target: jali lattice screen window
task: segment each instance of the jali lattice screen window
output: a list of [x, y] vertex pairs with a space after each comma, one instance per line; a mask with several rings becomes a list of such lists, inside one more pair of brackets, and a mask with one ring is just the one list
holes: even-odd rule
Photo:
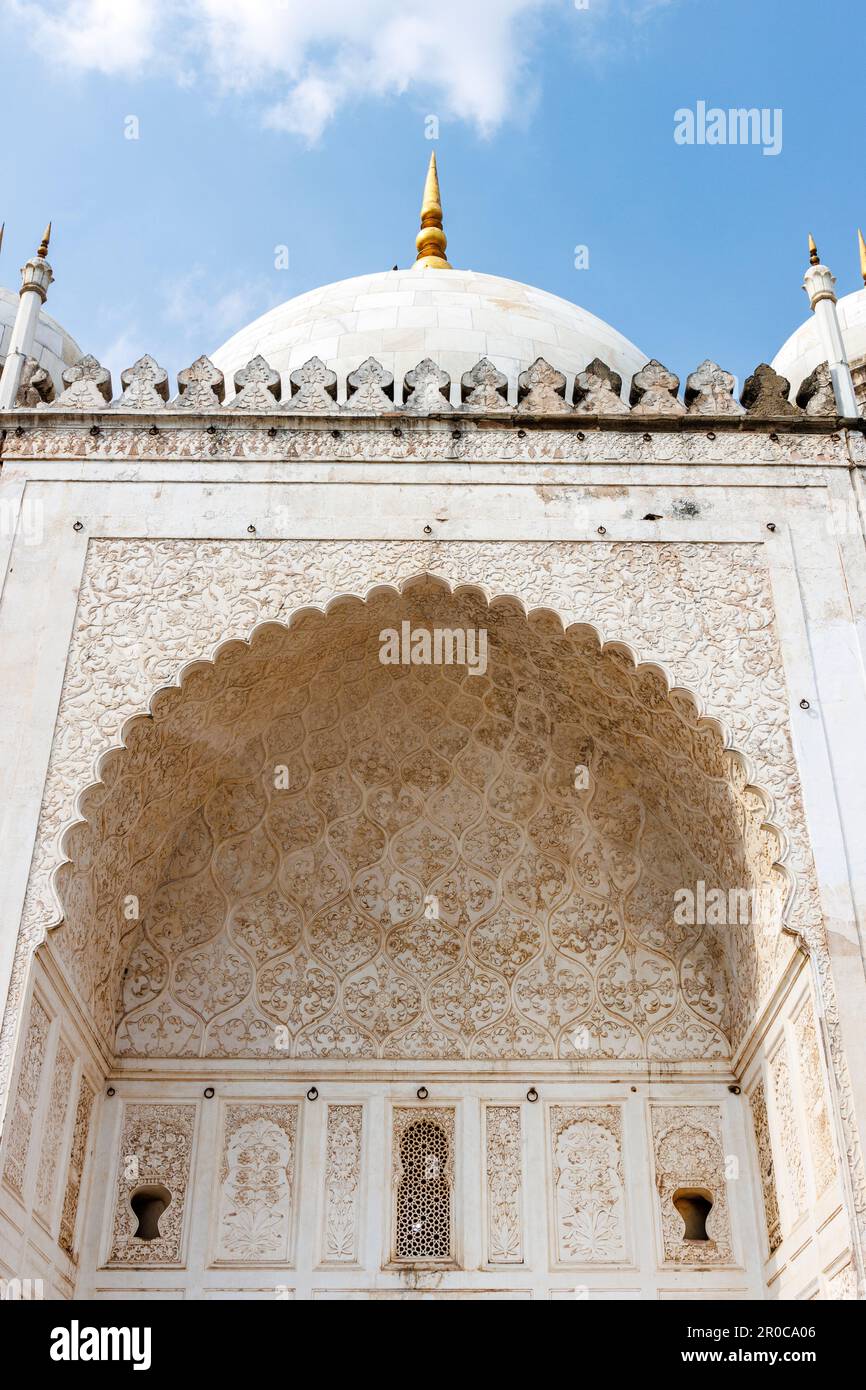
[[396, 1179], [394, 1252], [397, 1259], [451, 1259], [451, 1209], [453, 1118], [448, 1114], [449, 1124], [431, 1116], [416, 1119], [399, 1113], [395, 1123], [395, 1173]]

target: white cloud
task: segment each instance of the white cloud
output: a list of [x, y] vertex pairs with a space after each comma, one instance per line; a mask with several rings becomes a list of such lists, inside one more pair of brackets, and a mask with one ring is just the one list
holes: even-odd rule
[[[254, 94], [261, 103], [263, 124], [315, 142], [341, 109], [360, 100], [413, 92], [441, 117], [463, 119], [488, 134], [516, 111], [543, 12], [562, 23], [568, 12], [562, 0], [382, 0], [164, 0], [9, 0], [9, 8], [23, 20], [22, 30], [47, 61], [74, 71], [144, 78], [167, 73], [183, 84], [202, 78], [221, 90]], [[637, 19], [672, 0], [613, 0], [613, 7]], [[589, 0], [605, 14], [612, 0]]]
[[9, 11], [23, 21], [27, 36], [38, 50], [52, 61], [74, 70], [99, 72], [108, 75], [137, 73], [156, 57], [160, 6], [152, 0], [68, 0], [52, 6], [32, 3], [28, 0], [11, 0]]

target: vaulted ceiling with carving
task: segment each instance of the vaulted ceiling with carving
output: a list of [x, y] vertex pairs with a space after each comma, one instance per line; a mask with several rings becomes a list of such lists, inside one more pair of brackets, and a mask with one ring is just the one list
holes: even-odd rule
[[[50, 941], [108, 1044], [121, 1057], [540, 1059], [613, 1058], [667, 1061], [724, 1058], [747, 1019], [772, 955], [757, 948], [752, 930], [676, 924], [674, 891], [697, 884], [785, 891], [763, 795], [747, 784], [744, 764], [684, 692], [670, 690], [657, 668], [636, 667], [625, 648], [604, 647], [588, 626], [564, 631], [557, 617], [427, 580], [298, 614], [288, 627], [270, 624], [185, 672], [181, 686], [163, 690], [127, 731], [126, 748], [109, 753], [64, 846], [69, 859], [58, 879], [65, 919]], [[407, 620], [416, 628], [484, 629], [489, 637], [485, 674], [457, 665], [386, 665], [380, 659], [380, 633]]]

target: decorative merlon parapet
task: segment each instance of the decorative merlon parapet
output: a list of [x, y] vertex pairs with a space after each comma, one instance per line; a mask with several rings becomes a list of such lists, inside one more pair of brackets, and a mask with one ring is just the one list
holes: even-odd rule
[[743, 415], [744, 408], [733, 396], [735, 378], [712, 361], [706, 360], [686, 379], [685, 404], [689, 413], [704, 415]]
[[345, 399], [340, 399], [337, 374], [316, 356], [288, 374], [289, 396], [281, 395], [281, 375], [260, 355], [234, 374], [235, 394], [226, 402], [223, 373], [204, 355], [178, 374], [178, 394], [169, 401], [168, 374], [147, 354], [121, 373], [122, 394], [112, 402], [111, 375], [89, 354], [63, 372], [64, 390], [55, 402], [46, 383], [31, 373], [15, 408], [95, 413], [106, 409], [127, 415], [166, 412], [274, 417], [305, 416], [433, 417], [458, 413], [473, 417], [510, 417], [528, 422], [556, 420], [566, 427], [569, 418], [608, 420], [613, 425], [657, 423], [669, 429], [684, 428], [691, 417], [719, 420], [759, 419], [783, 425], [794, 420], [839, 420], [836, 399], [820, 372], [803, 382], [793, 405], [788, 381], [762, 363], [745, 382], [739, 403], [734, 396], [735, 377], [708, 359], [687, 377], [684, 400], [679, 398], [679, 378], [654, 358], [632, 377], [628, 405], [622, 396], [622, 378], [598, 357], [573, 376], [569, 393], [569, 376], [541, 357], [518, 375], [516, 406], [508, 402], [508, 378], [489, 359], [482, 359], [460, 378], [460, 402], [453, 405], [451, 376], [429, 357], [405, 374], [401, 404], [392, 373], [371, 357], [347, 374]]
[[449, 400], [450, 376], [429, 359], [423, 359], [415, 369], [406, 374], [405, 381], [407, 392], [404, 408], [407, 413], [415, 414], [446, 413], [453, 409]]
[[464, 410], [476, 412], [495, 413], [508, 410], [507, 392], [508, 382], [507, 376], [496, 368], [488, 359], [484, 358], [461, 377], [461, 403]]
[[42, 410], [49, 409], [57, 411], [100, 411], [110, 404], [112, 397], [112, 384], [110, 372], [102, 366], [93, 355], [85, 355], [73, 366], [65, 368], [62, 373], [63, 390], [55, 402], [37, 407]]
[[790, 382], [776, 372], [767, 364], [760, 364], [752, 375], [745, 382], [741, 398], [748, 414], [770, 418], [795, 416], [800, 413], [799, 408], [789, 402]]
[[51, 404], [55, 398], [55, 387], [51, 375], [45, 368], [41, 367], [35, 358], [26, 357], [22, 366], [16, 397], [16, 406], [31, 409], [46, 403]]
[[122, 395], [111, 407], [115, 410], [159, 410], [168, 399], [169, 392], [167, 372], [157, 364], [151, 356], [145, 354], [133, 366], [122, 371], [121, 375]]
[[551, 366], [544, 358], [538, 358], [527, 370], [521, 373], [518, 379], [518, 412], [542, 415], [553, 414], [569, 411], [571, 407], [565, 400], [566, 376]]
[[188, 368], [178, 373], [179, 394], [171, 403], [173, 408], [192, 410], [208, 410], [218, 408], [224, 399], [224, 375], [204, 354]]
[[669, 371], [656, 359], [652, 359], [646, 366], [633, 376], [630, 400], [634, 413], [642, 415], [684, 414], [685, 407], [677, 397], [680, 382], [677, 376]]
[[576, 375], [574, 385], [574, 394], [575, 408], [578, 413], [604, 415], [629, 414], [629, 407], [621, 397], [622, 377], [596, 357], [588, 366], [585, 371]]
[[337, 395], [337, 376], [318, 357], [314, 357], [290, 374], [291, 400], [284, 408], [287, 412], [299, 414], [330, 414], [338, 412]]
[[395, 408], [394, 401], [394, 378], [392, 373], [386, 369], [372, 357], [368, 357], [354, 372], [349, 373], [347, 380], [348, 396], [343, 408], [347, 412], [362, 415], [366, 414], [379, 415], [393, 412]]
[[797, 393], [796, 404], [810, 416], [831, 416], [836, 410], [835, 396], [829, 364], [825, 362], [815, 367], [808, 377], [804, 379]]
[[257, 355], [242, 369], [235, 373], [234, 380], [236, 394], [231, 403], [231, 409], [254, 413], [269, 413], [279, 399], [281, 382], [279, 373], [273, 370], [261, 355]]

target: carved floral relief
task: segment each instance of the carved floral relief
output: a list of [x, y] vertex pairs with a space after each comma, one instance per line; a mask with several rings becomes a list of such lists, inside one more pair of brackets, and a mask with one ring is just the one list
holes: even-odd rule
[[296, 1156], [298, 1117], [298, 1104], [245, 1102], [226, 1105], [223, 1115], [216, 1223], [216, 1263], [285, 1265], [291, 1262], [294, 1211], [296, 1199]]
[[622, 1263], [627, 1257], [626, 1204], [622, 1149], [622, 1117], [619, 1105], [551, 1105], [549, 1117], [555, 1260], [563, 1265]]

